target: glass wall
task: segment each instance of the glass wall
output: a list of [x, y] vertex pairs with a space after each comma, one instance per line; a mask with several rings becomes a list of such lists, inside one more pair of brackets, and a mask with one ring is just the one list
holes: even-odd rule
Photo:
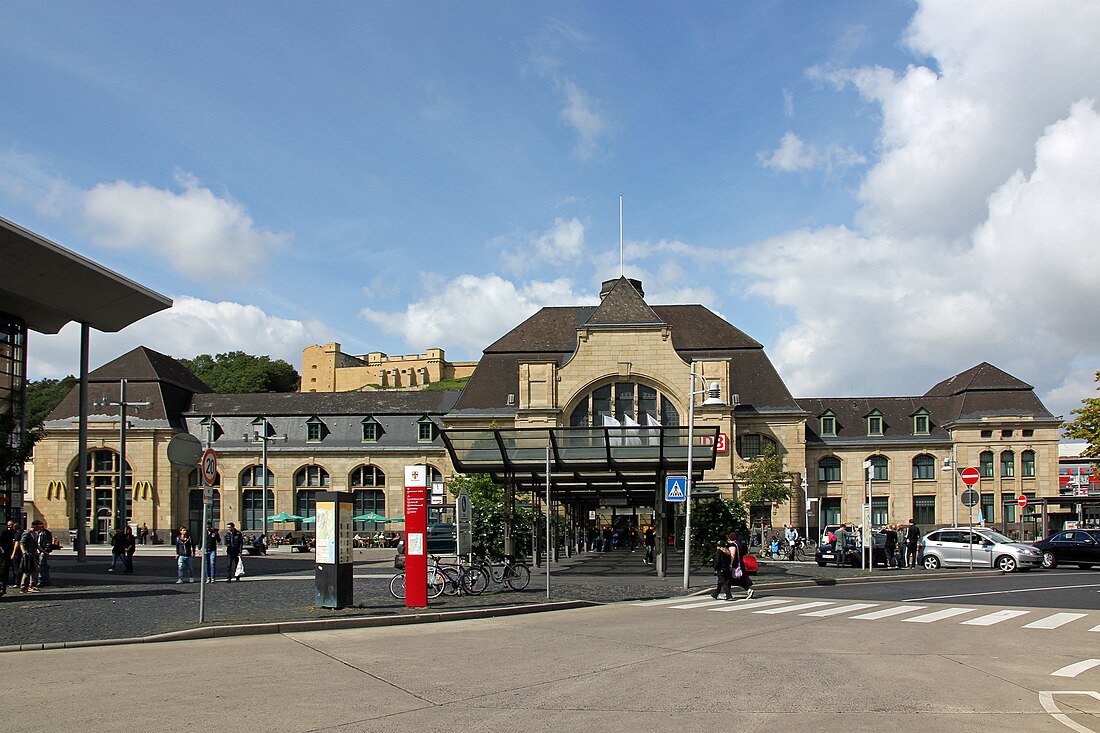
[[[22, 320], [0, 313], [0, 441], [12, 446], [18, 446], [23, 439], [26, 380], [26, 327]], [[22, 472], [11, 473], [0, 469], [0, 512], [5, 520], [9, 518], [19, 520], [18, 509], [12, 509], [12, 496], [22, 492]]]

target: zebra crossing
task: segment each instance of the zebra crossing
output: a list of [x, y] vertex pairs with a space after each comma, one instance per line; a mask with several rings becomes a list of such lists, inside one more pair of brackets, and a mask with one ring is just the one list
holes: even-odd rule
[[[947, 607], [885, 602], [855, 602], [773, 597], [729, 602], [706, 597], [675, 598], [636, 602], [629, 605], [672, 611], [700, 611], [726, 613], [772, 615], [790, 614], [812, 618], [844, 618], [860, 621], [875, 621], [890, 619], [906, 623], [930, 624], [940, 622], [957, 623], [966, 626], [988, 627], [1014, 622], [1024, 629], [1051, 630], [1084, 620], [1087, 625], [1100, 619], [1100, 614], [1069, 612], [1051, 612], [1041, 609], [1006, 608], [993, 610], [987, 608], [953, 606]], [[1087, 628], [1088, 632], [1100, 632], [1100, 623]]]

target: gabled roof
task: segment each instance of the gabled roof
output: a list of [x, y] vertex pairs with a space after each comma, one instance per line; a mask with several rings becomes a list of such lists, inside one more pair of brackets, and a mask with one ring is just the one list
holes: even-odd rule
[[90, 372], [89, 382], [108, 382], [126, 379], [130, 382], [151, 381], [158, 381], [172, 384], [197, 393], [212, 392], [211, 388], [207, 385], [176, 359], [143, 346], [138, 347]]
[[602, 299], [600, 304], [586, 321], [585, 326], [616, 325], [663, 325], [662, 321], [648, 304], [644, 300], [634, 282], [624, 277], [619, 277], [611, 286]]
[[435, 390], [431, 391], [378, 391], [325, 393], [317, 392], [221, 394], [196, 394], [187, 414], [191, 416], [213, 415], [218, 416], [291, 416], [374, 415], [393, 414], [427, 416], [444, 414], [453, 406], [461, 392], [452, 390]]
[[1024, 391], [1033, 390], [1032, 386], [986, 362], [983, 362], [971, 368], [939, 383], [926, 392], [924, 396], [951, 396], [961, 394], [968, 391], [1011, 391], [1015, 390]]

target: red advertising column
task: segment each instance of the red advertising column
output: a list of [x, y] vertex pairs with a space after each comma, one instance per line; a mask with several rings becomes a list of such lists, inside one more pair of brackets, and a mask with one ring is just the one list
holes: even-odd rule
[[427, 560], [426, 543], [427, 521], [427, 467], [423, 465], [405, 466], [405, 573], [406, 577], [405, 588], [406, 608], [421, 608], [427, 606]]

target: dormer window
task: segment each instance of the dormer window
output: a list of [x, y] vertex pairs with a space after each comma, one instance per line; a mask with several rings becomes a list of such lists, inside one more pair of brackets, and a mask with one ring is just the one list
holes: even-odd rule
[[926, 435], [930, 434], [930, 420], [928, 412], [922, 409], [913, 415], [913, 429], [914, 435]]
[[257, 417], [250, 423], [252, 424], [254, 433], [262, 437], [272, 437], [274, 434], [274, 430], [270, 423], [264, 417]]
[[381, 425], [373, 417], [369, 416], [361, 420], [362, 430], [362, 442], [369, 443], [374, 443], [378, 441], [381, 434]]
[[207, 416], [200, 421], [202, 432], [201, 438], [204, 442], [208, 435], [212, 443], [217, 441], [224, 433], [219, 423], [210, 416]]
[[878, 410], [873, 410], [867, 417], [867, 436], [879, 436], [883, 435], [883, 418], [881, 414]]
[[418, 430], [418, 443], [429, 443], [434, 441], [436, 434], [436, 424], [429, 418], [426, 415], [417, 422]]
[[306, 421], [306, 443], [318, 443], [322, 441], [327, 431], [324, 423], [318, 416], [313, 416]]
[[824, 437], [836, 437], [836, 419], [834, 413], [831, 411], [825, 411], [819, 418], [820, 435]]

